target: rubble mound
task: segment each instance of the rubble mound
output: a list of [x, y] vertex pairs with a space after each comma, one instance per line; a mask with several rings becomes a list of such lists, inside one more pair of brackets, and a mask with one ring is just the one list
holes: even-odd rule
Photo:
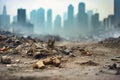
[[105, 46], [105, 47], [114, 48], [120, 48], [120, 37], [116, 38], [109, 38], [99, 42], [99, 44], [101, 44]]

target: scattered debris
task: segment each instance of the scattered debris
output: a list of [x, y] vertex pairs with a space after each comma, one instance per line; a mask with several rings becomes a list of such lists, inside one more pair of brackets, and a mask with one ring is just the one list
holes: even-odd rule
[[44, 69], [45, 67], [44, 63], [42, 62], [44, 61], [39, 60], [41, 61], [39, 61], [35, 63], [34, 62], [32, 66], [33, 68], [34, 69]]
[[120, 61], [117, 59], [111, 59], [111, 61]]
[[93, 52], [91, 51], [82, 49], [80, 52], [81, 52], [81, 55], [88, 56], [94, 55], [93, 54]]
[[99, 42], [99, 44], [101, 44], [107, 47], [112, 48], [120, 48], [120, 37], [116, 38], [109, 38]]
[[73, 50], [65, 49], [66, 50], [62, 51], [64, 54], [69, 55], [72, 51]]
[[117, 68], [117, 64], [115, 63], [113, 64], [108, 66], [109, 68], [110, 69], [115, 70]]
[[61, 64], [61, 60], [57, 57], [49, 57], [51, 58], [47, 58], [43, 60], [43, 63], [46, 65], [50, 65], [59, 66]]
[[119, 66], [115, 63], [113, 64], [108, 66], [110, 70], [115, 70], [116, 71], [115, 75], [120, 75], [120, 67], [117, 67]]
[[81, 62], [80, 65], [92, 66], [96, 66], [100, 64], [94, 62], [90, 60], [86, 62]]
[[11, 64], [11, 58], [7, 56], [2, 56], [1, 59], [1, 63], [4, 64]]

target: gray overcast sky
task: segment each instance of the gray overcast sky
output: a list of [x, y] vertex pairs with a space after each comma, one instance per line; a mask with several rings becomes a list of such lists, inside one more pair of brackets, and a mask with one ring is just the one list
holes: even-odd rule
[[106, 18], [108, 14], [113, 14], [113, 0], [0, 0], [0, 14], [1, 14], [3, 9], [3, 5], [6, 5], [7, 7], [7, 13], [11, 15], [11, 18], [15, 15], [17, 14], [17, 8], [25, 8], [27, 9], [27, 13], [29, 16], [30, 11], [34, 9], [36, 9], [36, 10], [41, 7], [43, 7], [46, 11], [49, 8], [53, 9], [53, 14], [54, 12], [53, 16], [56, 16], [56, 14], [61, 14], [59, 15], [63, 16], [63, 13], [67, 11], [67, 8], [69, 4], [73, 4], [73, 5], [75, 9], [75, 13], [77, 13], [77, 9], [79, 2], [85, 2], [86, 4], [86, 8], [87, 10], [91, 10], [91, 9], [95, 11], [96, 8], [98, 13], [99, 11], [100, 15], [100, 19], [102, 20], [105, 16]]

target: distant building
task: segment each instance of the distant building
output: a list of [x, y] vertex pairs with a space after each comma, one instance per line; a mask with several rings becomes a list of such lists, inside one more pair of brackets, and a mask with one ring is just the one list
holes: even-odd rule
[[105, 31], [108, 31], [108, 18], [104, 18], [103, 23], [103, 27]]
[[37, 21], [37, 11], [36, 10], [32, 10], [30, 13], [30, 22], [35, 25], [36, 25]]
[[52, 10], [50, 8], [47, 12], [47, 29], [48, 27], [52, 28]]
[[0, 28], [4, 30], [8, 30], [10, 26], [10, 17], [7, 13], [6, 6], [4, 6], [3, 9], [3, 14], [0, 15]]
[[27, 22], [26, 17], [26, 9], [18, 9], [17, 14], [17, 22], [13, 22], [12, 27], [13, 25], [13, 28], [16, 33], [26, 34], [30, 35], [28, 34], [33, 34], [34, 30], [33, 32], [34, 28], [33, 30], [34, 25], [29, 22]]
[[37, 16], [37, 22], [38, 22], [40, 27], [43, 28], [45, 27], [45, 10], [43, 8], [39, 8], [41, 9], [38, 9]]
[[65, 24], [66, 29], [69, 29], [74, 27], [74, 9], [73, 5], [70, 4], [68, 7], [67, 15], [66, 26]]
[[55, 17], [54, 24], [54, 32], [57, 33], [61, 33], [62, 25], [61, 21], [61, 17], [62, 16], [58, 15]]
[[58, 28], [57, 29], [61, 28], [61, 16], [59, 15], [57, 15], [54, 22], [54, 28]]
[[79, 27], [80, 31], [87, 32], [88, 30], [88, 15], [86, 13], [86, 8], [85, 3], [79, 3], [78, 8], [77, 21], [76, 25], [77, 23], [77, 27]]
[[93, 30], [92, 29], [92, 23], [91, 25], [92, 19], [93, 12], [94, 11], [90, 10], [87, 12], [88, 18], [88, 23], [89, 31]]
[[13, 16], [13, 23], [17, 23], [17, 16]]
[[24, 9], [18, 9], [17, 14], [17, 22], [20, 24], [25, 24], [26, 22], [26, 10]]
[[73, 5], [70, 4], [68, 7], [68, 22], [71, 24], [73, 24], [74, 16], [74, 9]]
[[97, 31], [98, 31], [98, 30], [100, 27], [99, 14], [100, 13], [94, 13], [96, 14], [92, 15], [92, 22], [91, 20], [92, 24], [92, 30]]
[[116, 27], [119, 23], [120, 25], [120, 0], [114, 0], [114, 23]]

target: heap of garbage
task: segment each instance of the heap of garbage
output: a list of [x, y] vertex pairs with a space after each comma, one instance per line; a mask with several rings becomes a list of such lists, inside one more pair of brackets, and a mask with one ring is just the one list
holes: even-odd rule
[[99, 42], [101, 44], [107, 47], [112, 48], [120, 48], [120, 37], [116, 38], [109, 38]]
[[93, 54], [92, 51], [86, 50], [80, 47], [76, 47], [68, 48], [65, 46], [57, 46], [56, 44], [56, 40], [53, 38], [51, 38], [46, 41], [41, 40], [37, 38], [36, 38], [17, 36], [10, 33], [5, 32], [1, 32], [0, 37], [0, 63], [5, 64], [10, 64], [12, 63], [11, 56], [14, 55], [19, 55], [23, 57], [27, 57], [35, 59], [37, 59], [39, 60], [35, 62], [34, 61], [32, 65], [33, 69], [37, 69], [36, 68], [40, 69], [44, 69], [46, 65], [54, 65], [55, 67], [59, 67], [62, 62], [62, 57], [65, 56], [76, 57], [76, 54], [75, 56], [74, 51], [79, 51], [81, 55], [87, 56], [91, 56]]

